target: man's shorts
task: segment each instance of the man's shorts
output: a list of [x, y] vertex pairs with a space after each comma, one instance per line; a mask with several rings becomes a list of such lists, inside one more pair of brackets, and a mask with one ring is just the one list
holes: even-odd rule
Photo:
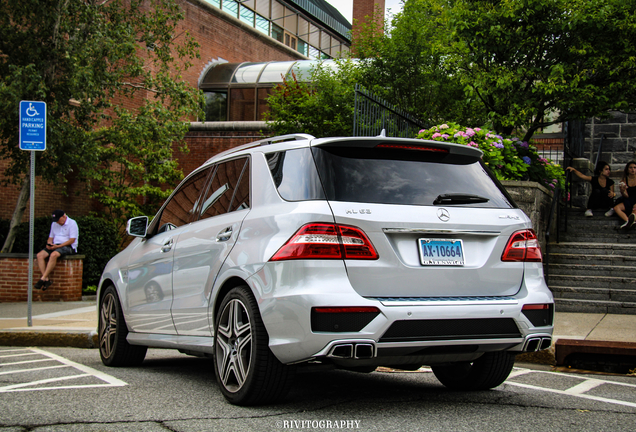
[[70, 246], [65, 246], [54, 250], [50, 250], [46, 248], [42, 249], [49, 255], [49, 257], [52, 252], [57, 251], [63, 258], [63, 256], [76, 254], [76, 251]]

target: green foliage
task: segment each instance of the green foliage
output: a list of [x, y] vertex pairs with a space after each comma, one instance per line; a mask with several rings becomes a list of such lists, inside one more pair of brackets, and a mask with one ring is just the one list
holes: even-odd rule
[[483, 152], [482, 160], [499, 180], [528, 180], [537, 182], [550, 189], [554, 189], [557, 184], [564, 186], [565, 176], [563, 168], [549, 160], [540, 156], [534, 147], [514, 136], [503, 136], [495, 133], [485, 128], [473, 128], [465, 127], [452, 123], [436, 125], [429, 129], [419, 131], [418, 138], [422, 139], [456, 143], [478, 148]]
[[465, 124], [482, 124], [486, 119], [479, 102], [464, 93], [464, 86], [459, 79], [459, 72], [453, 63], [445, 61], [446, 55], [442, 48], [450, 44], [450, 33], [445, 31], [447, 10], [442, 0], [410, 0], [404, 4], [403, 11], [395, 16], [389, 29], [385, 32], [380, 32], [374, 23], [365, 25], [360, 32], [354, 34], [355, 56], [367, 60], [362, 63], [362, 69], [364, 86], [382, 98], [430, 124], [437, 124], [449, 119]]
[[355, 63], [350, 60], [337, 60], [333, 63], [318, 63], [312, 68], [310, 76], [298, 76], [294, 74], [285, 78], [283, 83], [275, 88], [273, 94], [267, 99], [270, 110], [264, 117], [274, 133], [278, 135], [293, 133], [307, 133], [317, 137], [346, 136], [351, 136], [353, 131], [353, 122], [355, 83], [359, 81], [359, 71]]
[[172, 157], [172, 142], [181, 140], [187, 129], [183, 122], [200, 112], [202, 94], [183, 79], [182, 74], [191, 64], [191, 59], [198, 56], [198, 45], [187, 32], [176, 33], [183, 14], [176, 0], [113, 0], [109, 1], [79, 0], [5, 0], [0, 9], [0, 157], [10, 160], [5, 174], [9, 182], [19, 183], [28, 171], [29, 153], [18, 149], [18, 105], [20, 100], [39, 100], [47, 103], [47, 151], [37, 153], [36, 174], [51, 182], [64, 182], [67, 174], [74, 171], [93, 186], [92, 196], [105, 204], [103, 216], [116, 221], [146, 212], [137, 201], [139, 196], [147, 196], [146, 203], [153, 203], [165, 196], [159, 184], [182, 177]]
[[[97, 285], [101, 276], [102, 271], [108, 262], [119, 250], [119, 232], [116, 225], [103, 219], [89, 216], [75, 218], [79, 229], [78, 254], [86, 255], [83, 262], [83, 286]], [[34, 220], [34, 255], [44, 247], [49, 236], [51, 224], [51, 217], [39, 217]], [[29, 253], [29, 222], [23, 222], [18, 227], [18, 233], [13, 249], [13, 253]], [[0, 223], [0, 240], [5, 239], [9, 227], [9, 221], [3, 219]]]
[[387, 36], [365, 37], [360, 50], [363, 56], [370, 59], [370, 68], [364, 76], [377, 76], [377, 86], [384, 88], [387, 95], [394, 95], [393, 102], [408, 109], [421, 118], [454, 121], [463, 124], [494, 124], [493, 129], [507, 133], [522, 127], [526, 132], [523, 139], [528, 141], [537, 129], [565, 121], [603, 115], [608, 110], [634, 110], [636, 101], [636, 1], [630, 0], [409, 0], [401, 13], [395, 17]]

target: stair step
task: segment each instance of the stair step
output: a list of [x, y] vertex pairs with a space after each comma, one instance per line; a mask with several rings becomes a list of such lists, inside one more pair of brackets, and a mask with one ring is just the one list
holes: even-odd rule
[[567, 242], [563, 241], [559, 243], [550, 242], [549, 247], [550, 256], [556, 253], [562, 253], [571, 254], [576, 253], [586, 255], [609, 255], [632, 256], [636, 257], [636, 244], [632, 243], [627, 244], [605, 243], [573, 242]]
[[598, 313], [621, 314], [625, 314], [636, 315], [636, 302], [627, 302], [607, 301], [589, 300], [567, 299], [557, 299], [555, 301], [555, 311], [560, 312]]
[[[597, 233], [592, 231], [576, 232], [570, 230], [566, 233], [562, 232], [559, 235], [559, 242], [576, 242], [599, 243], [616, 243], [620, 244], [629, 243], [636, 243], [636, 231], [632, 230], [628, 231], [620, 230], [616, 230], [614, 234]], [[552, 234], [550, 241], [556, 241], [556, 234]]]
[[624, 290], [636, 289], [636, 278], [622, 277], [594, 276], [568, 275], [553, 274], [551, 271], [548, 276], [548, 286], [573, 286], [585, 288], [596, 288], [600, 287], [610, 289], [626, 289]]
[[563, 286], [553, 286], [549, 286], [555, 298], [564, 299], [573, 299], [594, 300], [605, 301], [628, 302], [636, 302], [636, 289], [632, 290], [626, 289], [591, 288]]
[[549, 259], [550, 264], [579, 264], [602, 266], [621, 266], [636, 267], [636, 255], [632, 256], [620, 255], [604, 255], [581, 253], [554, 253], [550, 252]]
[[549, 275], [562, 275], [585, 276], [623, 277], [624, 278], [636, 278], [636, 267], [630, 266], [604, 265], [578, 264], [569, 264], [549, 263]]

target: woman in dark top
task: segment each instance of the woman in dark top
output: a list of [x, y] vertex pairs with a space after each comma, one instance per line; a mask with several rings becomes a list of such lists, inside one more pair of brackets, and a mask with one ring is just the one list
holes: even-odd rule
[[615, 195], [614, 190], [614, 181], [609, 178], [611, 171], [610, 165], [603, 161], [599, 161], [595, 170], [593, 177], [585, 175], [572, 167], [567, 167], [566, 170], [572, 171], [580, 178], [591, 183], [592, 187], [592, 191], [587, 204], [587, 208], [584, 215], [588, 217], [593, 217], [592, 209], [602, 208], [605, 209], [610, 208], [604, 215], [609, 217], [614, 214], [614, 199]]
[[616, 213], [625, 223], [620, 227], [628, 229], [634, 227], [636, 220], [636, 161], [632, 161], [626, 164], [624, 171], [623, 176], [619, 185], [621, 196], [618, 200], [614, 209]]

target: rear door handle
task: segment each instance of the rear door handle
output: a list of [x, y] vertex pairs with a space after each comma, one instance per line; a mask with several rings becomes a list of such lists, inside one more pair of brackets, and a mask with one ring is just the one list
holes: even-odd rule
[[171, 249], [173, 245], [174, 240], [171, 238], [167, 240], [161, 248], [161, 252], [169, 252]]
[[218, 233], [216, 239], [217, 242], [222, 242], [227, 241], [231, 238], [233, 231], [231, 225]]

